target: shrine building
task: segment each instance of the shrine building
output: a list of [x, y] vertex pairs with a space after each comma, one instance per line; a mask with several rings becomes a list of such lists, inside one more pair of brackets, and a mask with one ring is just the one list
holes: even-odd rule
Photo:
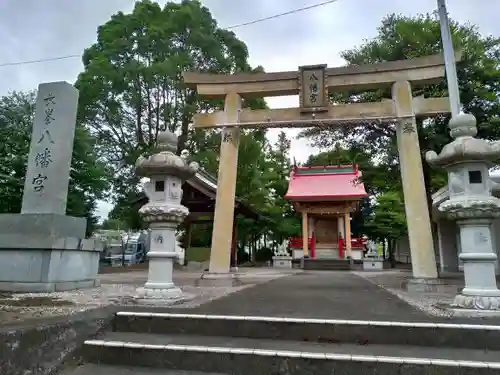
[[341, 260], [348, 264], [347, 259], [361, 260], [364, 248], [361, 239], [351, 239], [351, 214], [357, 210], [361, 200], [367, 196], [364, 185], [360, 180], [361, 174], [357, 165], [340, 165], [338, 166], [304, 167], [295, 167], [290, 176], [289, 186], [285, 198], [292, 202], [295, 210], [302, 215], [302, 236], [291, 240], [290, 245], [293, 251], [294, 258], [302, 258], [310, 260]]

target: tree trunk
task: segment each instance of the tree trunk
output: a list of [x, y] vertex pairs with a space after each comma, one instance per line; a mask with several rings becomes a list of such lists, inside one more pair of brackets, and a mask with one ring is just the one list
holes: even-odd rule
[[177, 153], [179, 156], [182, 151], [182, 150], [186, 149], [187, 142], [188, 138], [189, 130], [190, 119], [185, 116], [183, 116], [181, 127], [181, 132], [178, 138]]
[[394, 254], [396, 241], [395, 239], [389, 239], [388, 242], [388, 252], [390, 264], [391, 268], [396, 268], [396, 263]]

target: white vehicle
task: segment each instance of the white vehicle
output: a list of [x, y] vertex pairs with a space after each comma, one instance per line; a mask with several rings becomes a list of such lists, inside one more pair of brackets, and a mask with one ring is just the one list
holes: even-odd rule
[[116, 231], [105, 231], [107, 232], [97, 234], [97, 236], [103, 240], [105, 244], [104, 250], [101, 259], [104, 263], [108, 263], [114, 266], [128, 265], [141, 263], [145, 261], [146, 256], [145, 256], [149, 248], [149, 232], [147, 231], [125, 233]]

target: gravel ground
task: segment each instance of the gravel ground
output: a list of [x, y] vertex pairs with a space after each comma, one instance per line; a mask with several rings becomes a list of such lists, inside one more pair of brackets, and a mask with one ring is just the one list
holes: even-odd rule
[[[66, 315], [71, 315], [81, 312], [110, 305], [127, 306], [134, 305], [133, 297], [137, 287], [142, 285], [147, 278], [147, 273], [135, 272], [115, 273], [111, 275], [100, 275], [102, 282], [101, 286], [96, 288], [54, 293], [0, 293], [0, 323], [22, 321], [27, 319]], [[214, 300], [264, 282], [288, 275], [290, 272], [281, 272], [270, 269], [244, 271], [240, 277], [244, 285], [227, 287], [213, 286], [194, 286], [195, 282], [199, 279], [200, 273], [184, 272], [175, 273], [174, 282], [187, 294], [195, 297], [184, 302], [169, 307], [172, 308], [194, 308]]]

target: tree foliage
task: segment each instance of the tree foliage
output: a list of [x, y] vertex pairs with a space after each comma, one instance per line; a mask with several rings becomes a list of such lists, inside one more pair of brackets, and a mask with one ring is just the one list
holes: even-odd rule
[[300, 219], [296, 214], [290, 201], [284, 198], [288, 188], [289, 178], [292, 167], [290, 160], [290, 152], [291, 142], [284, 131], [280, 131], [276, 144], [271, 146], [268, 153], [268, 171], [269, 189], [271, 196], [271, 201], [267, 211], [274, 223], [272, 228], [275, 235], [274, 239], [280, 242], [284, 238], [300, 235], [301, 231]]
[[404, 204], [401, 195], [396, 192], [387, 192], [378, 197], [373, 209], [373, 214], [369, 216], [365, 225], [367, 231], [371, 238], [379, 240], [387, 239], [394, 240], [406, 233], [406, 218], [404, 208]]
[[364, 226], [365, 233], [371, 238], [375, 240], [383, 241], [387, 240], [389, 253], [389, 258], [394, 266], [394, 252], [396, 241], [401, 237], [407, 233], [406, 218], [404, 204], [401, 194], [398, 192], [389, 191], [378, 196], [371, 215], [368, 216]]
[[193, 113], [206, 111], [220, 106], [220, 102], [201, 100], [194, 90], [187, 88], [182, 79], [182, 73], [186, 71], [202, 71], [224, 73], [251, 70], [247, 62], [248, 52], [244, 43], [237, 39], [232, 32], [219, 28], [206, 7], [196, 0], [185, 0], [180, 3], [168, 2], [162, 9], [158, 3], [147, 0], [136, 2], [134, 10], [130, 14], [118, 13], [112, 16], [110, 20], [98, 28], [97, 42], [85, 50], [83, 57], [84, 69], [76, 82], [81, 94], [79, 117], [99, 140], [99, 150], [104, 157], [118, 168], [115, 190], [121, 191], [135, 187], [137, 181], [133, 177], [132, 166], [139, 155], [150, 152], [154, 147], [158, 132], [164, 127], [179, 134], [179, 150], [189, 148], [195, 153], [204, 147], [208, 135], [202, 132], [192, 132], [189, 127]]
[[399, 183], [399, 179], [387, 173], [387, 167], [381, 163], [377, 163], [376, 160], [379, 155], [372, 154], [369, 149], [360, 144], [345, 144], [338, 142], [333, 145], [329, 151], [325, 151], [314, 155], [310, 155], [304, 166], [352, 165], [356, 164], [362, 174], [358, 182], [363, 182], [369, 195], [376, 195], [387, 190], [387, 187], [390, 182], [393, 186]]
[[[458, 65], [458, 75], [461, 98], [465, 111], [474, 114], [478, 120], [479, 128], [479, 136], [489, 139], [496, 139], [499, 135], [499, 125], [500, 59], [499, 38], [482, 36], [475, 26], [451, 21], [451, 28], [455, 49], [463, 51], [463, 59]], [[378, 195], [385, 193], [402, 196], [402, 187], [400, 181], [395, 126], [381, 124], [377, 122], [366, 122], [356, 126], [326, 129], [309, 129], [301, 133], [301, 136], [310, 138], [314, 146], [324, 149], [332, 149], [339, 143], [348, 150], [362, 150], [375, 168], [374, 172], [379, 175], [378, 180], [373, 180], [366, 173], [363, 178], [369, 191]], [[413, 18], [392, 14], [384, 18], [375, 38], [365, 41], [362, 45], [343, 52], [341, 56], [346, 60], [348, 65], [358, 65], [415, 58], [442, 52], [439, 21], [432, 15], [421, 15]], [[417, 124], [422, 158], [424, 177], [429, 203], [431, 194], [446, 184], [446, 177], [443, 170], [431, 169], [423, 157], [427, 150], [440, 151], [444, 145], [451, 140], [447, 128], [448, 116], [440, 116], [430, 119], [420, 119]], [[391, 97], [390, 88], [367, 91], [331, 94], [332, 103], [373, 102]], [[440, 97], [447, 95], [446, 82], [444, 78], [439, 84], [414, 87], [413, 96]]]
[[[211, 174], [216, 176], [218, 171], [218, 160], [221, 138], [218, 130], [195, 130], [190, 126], [192, 117], [196, 113], [223, 109], [222, 101], [204, 99], [198, 96], [195, 90], [186, 86], [181, 78], [184, 71], [197, 71], [215, 73], [226, 73], [262, 71], [261, 67], [252, 69], [248, 63], [247, 46], [230, 31], [219, 28], [208, 9], [196, 0], [186, 0], [179, 2], [169, 2], [164, 6], [148, 0], [136, 2], [133, 12], [126, 14], [120, 12], [112, 16], [110, 20], [98, 28], [97, 42], [85, 50], [83, 57], [84, 71], [79, 75], [77, 86], [80, 90], [79, 117], [91, 130], [98, 140], [98, 151], [115, 169], [114, 192], [115, 206], [110, 214], [111, 224], [124, 223], [127, 228], [134, 229], [144, 226], [137, 212], [138, 207], [135, 203], [141, 196], [141, 188], [138, 179], [134, 176], [133, 165], [139, 155], [153, 153], [158, 133], [162, 129], [167, 129], [178, 134], [178, 152], [185, 148], [191, 152], [192, 158]], [[244, 130], [242, 134], [239, 154], [237, 196], [259, 208], [269, 206], [268, 181], [265, 175], [268, 161], [265, 152], [268, 145], [264, 131]], [[244, 100], [243, 107], [265, 108], [264, 100]]]
[[[499, 65], [500, 59], [499, 38], [483, 37], [473, 25], [462, 25], [452, 21], [451, 26], [455, 48], [463, 51], [463, 60], [458, 66], [458, 75], [462, 101], [465, 111], [474, 113], [480, 125], [480, 136], [491, 139], [497, 137], [500, 106], [498, 95], [500, 87], [500, 74]], [[375, 38], [341, 54], [349, 65], [356, 65], [415, 58], [441, 52], [440, 28], [438, 20], [432, 15], [423, 15], [415, 17], [408, 17], [392, 14], [384, 18]], [[393, 182], [397, 177], [398, 165], [395, 127], [374, 122], [361, 124], [357, 126], [323, 131], [312, 129], [303, 132], [301, 136], [310, 137], [316, 146], [326, 148], [331, 147], [338, 142], [342, 142], [350, 147], [362, 148], [372, 155], [377, 155], [376, 162], [386, 167]], [[443, 145], [450, 141], [447, 129], [448, 116], [440, 116], [418, 124], [420, 145], [423, 153], [428, 150], [440, 151]], [[332, 95], [332, 101], [345, 103], [358, 102], [371, 102], [390, 97], [390, 89], [375, 90]], [[439, 97], [447, 94], [445, 79], [439, 85], [429, 85], [414, 89], [414, 96]], [[432, 173], [424, 160], [424, 173], [429, 193], [442, 186], [444, 181], [437, 171]]]
[[[29, 150], [32, 127], [35, 111], [36, 91], [28, 92], [14, 92], [0, 98], [0, 136], [3, 140], [0, 144], [0, 212], [7, 213], [18, 213], [21, 209], [23, 189]], [[92, 230], [97, 221], [95, 214], [97, 200], [104, 198], [109, 185], [109, 171], [93, 152], [95, 141], [84, 127], [78, 125], [76, 129], [70, 174], [67, 208], [67, 214], [75, 216], [88, 218], [88, 235]]]

